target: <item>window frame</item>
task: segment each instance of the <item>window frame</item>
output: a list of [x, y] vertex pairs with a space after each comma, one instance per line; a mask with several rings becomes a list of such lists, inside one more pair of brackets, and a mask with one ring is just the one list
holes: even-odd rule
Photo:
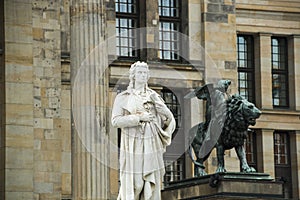
[[[163, 62], [179, 63], [183, 62], [182, 53], [183, 46], [182, 42], [182, 38], [183, 39], [181, 35], [183, 27], [182, 19], [182, 15], [181, 14], [184, 9], [183, 6], [183, 2], [180, 0], [168, 0], [169, 2], [172, 1], [177, 1], [178, 6], [177, 4], [178, 12], [177, 10], [178, 16], [168, 16], [160, 15], [159, 13], [159, 22], [158, 26], [159, 30], [159, 45], [158, 49], [159, 53], [159, 60]], [[170, 46], [170, 56], [172, 57], [172, 52], [174, 52], [174, 54], [178, 56], [178, 58], [176, 59], [167, 59], [163, 58], [162, 52], [168, 52], [168, 51], [161, 48], [161, 42], [170, 41], [170, 45], [171, 47], [173, 43], [174, 45], [174, 41], [170, 38], [170, 40], [161, 40], [161, 32], [169, 32], [171, 36], [173, 34], [172, 33], [176, 35], [177, 39], [175, 42], [177, 45], [177, 51], [172, 51], [173, 50]], [[173, 29], [174, 30], [170, 29], [169, 30], [163, 31], [165, 29], [161, 29], [161, 23], [168, 23], [177, 24], [177, 30]], [[158, 10], [160, 14], [161, 8], [160, 3], [158, 3]], [[169, 9], [174, 8], [174, 7], [169, 6]], [[158, 2], [162, 1], [163, 0], [158, 0]]]
[[[257, 147], [256, 135], [256, 131], [248, 131], [247, 134], [247, 138], [245, 140], [244, 144], [245, 154], [247, 161], [249, 165], [250, 166], [255, 168], [256, 170], [257, 168], [257, 148], [254, 147]], [[251, 156], [251, 160], [249, 160], [249, 156]], [[248, 147], [250, 147], [251, 151], [250, 152]]]
[[[289, 99], [289, 80], [288, 75], [289, 77], [288, 66], [288, 46], [287, 39], [286, 37], [282, 37], [272, 36], [271, 39], [271, 58], [272, 78], [272, 103], [274, 108], [289, 108], [290, 104]], [[280, 94], [278, 98], [276, 98], [279, 102], [279, 105], [275, 105], [275, 97], [274, 91], [275, 86], [274, 81], [274, 75], [283, 76], [284, 76], [285, 84], [284, 82], [285, 92], [285, 97], [286, 98], [281, 98]], [[275, 62], [273, 55], [279, 55], [280, 58], [281, 56], [280, 51], [282, 50], [278, 49], [278, 53], [274, 53], [273, 51], [274, 51], [273, 39], [277, 39], [279, 42], [279, 40], [284, 41], [284, 45], [278, 45], [279, 49], [280, 47], [280, 46], [284, 48], [284, 52], [283, 56], [285, 57], [284, 63], [279, 60], [276, 62], [280, 63], [283, 63], [284, 69], [280, 69], [280, 67], [283, 65], [278, 66], [278, 69], [275, 69], [273, 63], [274, 62]], [[285, 105], [280, 104], [280, 100], [282, 99], [285, 99], [286, 103]], [[278, 89], [280, 93], [283, 90], [279, 89]]]
[[[274, 137], [273, 135], [274, 145], [274, 162], [275, 166], [289, 167], [291, 166], [290, 149], [289, 150], [290, 142], [289, 133], [285, 131], [274, 131]], [[276, 136], [277, 134], [280, 138], [280, 141], [278, 142], [281, 142], [282, 137], [284, 137], [285, 142], [283, 143], [276, 142]], [[276, 149], [282, 150], [280, 147], [283, 146], [285, 151], [283, 153], [281, 152], [277, 152], [276, 154]], [[281, 156], [284, 155], [286, 159], [286, 161], [285, 163], [281, 163]], [[280, 162], [276, 162], [276, 160], [280, 160]], [[280, 148], [276, 148], [276, 146], [280, 146], [278, 147]], [[277, 157], [278, 159], [275, 158]]]
[[[141, 10], [143, 9], [144, 5], [143, 0], [130, 0], [135, 2], [135, 13], [122, 12], [118, 12], [116, 8], [117, 4], [121, 0], [116, 0], [115, 3], [116, 23], [116, 33], [118, 32], [117, 20], [121, 18], [124, 19], [134, 20], [135, 22], [135, 27], [131, 28], [135, 30], [135, 38], [134, 36], [135, 45], [132, 49], [136, 52], [134, 56], [129, 56], [119, 55], [120, 51], [120, 46], [117, 46], [118, 35], [116, 34], [116, 53], [118, 60], [137, 60], [141, 59], [141, 53], [140, 49], [141, 43], [143, 38], [139, 37], [141, 36], [138, 31], [140, 27], [143, 27], [144, 25], [142, 18]], [[129, 49], [130, 47], [128, 46], [125, 48]], [[119, 29], [119, 35], [121, 31]], [[131, 27], [130, 28], [127, 27], [129, 30]]]
[[[253, 103], [255, 103], [256, 96], [255, 93], [255, 71], [254, 50], [255, 46], [254, 42], [254, 38], [252, 35], [242, 34], [237, 34], [237, 61], [238, 81], [238, 93], [249, 101]], [[246, 84], [250, 84], [250, 86], [241, 88], [241, 81], [240, 74], [243, 73], [247, 74], [247, 78], [249, 76], [252, 81], [248, 79], [244, 79], [246, 82]], [[239, 40], [240, 37], [244, 37], [245, 45], [243, 45], [244, 49], [240, 51], [240, 46], [241, 44]], [[245, 89], [248, 93], [247, 96], [241, 95], [241, 89]], [[247, 65], [245, 67], [241, 67], [239, 62], [243, 60], [246, 64]], [[240, 53], [243, 51], [246, 57], [242, 60], [240, 57]], [[245, 47], [246, 44], [246, 49]]]
[[[165, 176], [164, 174], [163, 181], [164, 185], [168, 185], [169, 182], [175, 181], [179, 181], [184, 179], [185, 177], [185, 171], [186, 173], [185, 166], [185, 158], [184, 153], [182, 156], [175, 160], [174, 161], [164, 160], [165, 168]], [[178, 165], [180, 169], [178, 171]]]
[[[119, 62], [135, 61], [140, 60], [153, 60], [173, 64], [189, 64], [188, 59], [189, 51], [183, 51], [183, 49], [188, 49], [189, 43], [188, 37], [185, 37], [179, 33], [181, 33], [188, 36], [188, 1], [184, 1], [178, 0], [179, 17], [177, 18], [178, 22], [178, 30], [179, 36], [177, 44], [178, 48], [177, 54], [179, 58], [178, 60], [160, 59], [159, 52], [159, 40], [156, 39], [154, 47], [156, 52], [152, 51], [153, 45], [147, 46], [147, 36], [146, 32], [144, 32], [142, 28], [145, 28], [149, 22], [149, 18], [147, 22], [147, 15], [152, 11], [146, 6], [153, 5], [155, 7], [157, 14], [159, 14], [159, 6], [157, 1], [157, 5], [153, 4], [146, 4], [146, 0], [136, 0], [136, 9], [137, 11], [135, 16], [137, 20], [136, 22], [137, 34], [136, 43], [135, 47], [137, 52], [136, 56], [120, 56], [120, 51], [117, 47], [117, 42], [115, 46], [117, 58]], [[126, 18], [130, 18], [129, 15], [127, 17], [126, 13], [116, 12], [116, 4], [115, 2], [116, 26], [117, 30], [117, 18], [123, 17]], [[157, 28], [159, 28], [159, 24], [161, 20], [158, 15], [158, 20]], [[150, 22], [155, 26], [154, 21]], [[156, 34], [159, 39], [159, 33]]]

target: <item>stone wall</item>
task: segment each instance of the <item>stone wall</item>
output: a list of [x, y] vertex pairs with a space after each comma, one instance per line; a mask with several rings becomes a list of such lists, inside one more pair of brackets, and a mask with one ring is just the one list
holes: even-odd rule
[[[70, 68], [71, 40], [71, 6], [69, 0], [57, 1], [30, 0], [26, 1], [4, 1], [5, 18], [5, 66], [0, 69], [6, 74], [1, 73], [1, 87], [5, 86], [6, 96], [2, 92], [0, 98], [0, 105], [6, 105], [5, 109], [1, 107], [0, 112], [4, 114], [1, 123], [1, 138], [0, 149], [1, 155], [0, 176], [2, 181], [0, 185], [1, 197], [5, 194], [7, 199], [71, 199], [75, 191], [82, 195], [77, 198], [106, 198], [109, 193], [107, 173], [107, 168], [100, 165], [99, 161], [91, 163], [87, 160], [84, 164], [82, 159], [92, 158], [87, 153], [75, 154], [80, 151], [74, 145], [71, 153], [72, 132], [71, 127], [71, 72]], [[104, 1], [95, 1], [80, 8], [92, 5], [97, 7], [94, 14], [99, 17], [99, 21], [87, 24], [82, 30], [88, 30], [91, 35], [89, 46], [79, 46], [73, 53], [73, 65], [79, 64], [75, 60], [86, 57], [106, 36], [103, 12], [105, 12]], [[94, 89], [99, 92], [96, 96], [101, 104], [97, 105], [97, 111], [103, 126], [101, 130], [104, 135], [106, 134], [105, 127], [108, 123], [106, 119], [107, 107], [105, 96], [107, 82], [103, 79]], [[83, 182], [76, 181], [77, 187], [73, 187], [71, 158], [72, 154], [74, 161], [80, 155], [77, 161], [79, 171], [73, 171], [73, 176], [81, 181], [86, 178]], [[79, 33], [82, 27], [76, 26], [77, 30], [73, 34], [73, 48], [76, 44], [83, 45], [82, 40], [77, 40], [75, 34]], [[108, 156], [106, 152], [99, 148], [98, 152], [101, 158]], [[89, 170], [90, 163], [93, 168], [93, 173], [87, 178]], [[105, 51], [97, 61], [105, 61]], [[87, 193], [81, 194], [85, 185], [89, 188]], [[95, 19], [93, 14], [88, 11], [87, 16]], [[80, 22], [84, 23], [86, 18], [84, 16]], [[83, 49], [88, 51], [81, 54]], [[98, 169], [102, 170], [101, 177]], [[77, 12], [81, 14], [81, 8]], [[90, 29], [86, 29], [89, 25]]]
[[64, 164], [70, 163], [71, 159], [70, 156], [62, 155], [62, 141], [63, 131], [67, 130], [70, 123], [69, 119], [61, 119], [62, 112], [61, 107], [62, 102], [61, 87], [60, 36], [60, 3], [45, 1], [34, 1], [32, 10], [33, 32], [33, 46], [34, 88], [34, 164], [34, 193], [35, 198], [48, 199], [57, 199], [61, 198], [61, 188], [62, 178], [61, 173], [62, 167], [62, 159], [64, 159]]
[[237, 90], [236, 57], [236, 22], [235, 1], [227, 0], [205, 0], [201, 6], [202, 20], [202, 39], [204, 47], [208, 55], [205, 60], [206, 64], [206, 82], [216, 82], [215, 78], [216, 79], [220, 79], [220, 78], [232, 80], [231, 91], [234, 94]]
[[34, 70], [33, 63], [33, 53], [32, 4], [28, 1], [4, 1], [5, 11], [5, 75], [6, 105], [5, 118], [6, 144], [5, 149], [6, 153], [5, 166], [5, 195], [6, 199], [33, 199], [34, 183], [33, 179], [34, 173], [34, 131], [33, 120], [34, 116], [33, 109], [34, 102], [33, 93], [33, 74]]
[[70, 88], [68, 84], [62, 85], [61, 50], [61, 44], [60, 1], [5, 1], [5, 69], [6, 109], [5, 115], [6, 123], [4, 127], [6, 131], [5, 188], [6, 199], [58, 199], [71, 196], [71, 161], [70, 94]]
[[[2, 0], [0, 3], [0, 56], [0, 92], [1, 90], [0, 97], [0, 148], [0, 180], [5, 180], [5, 117], [3, 117], [5, 114], [5, 87], [4, 83], [5, 78], [4, 61], [4, 3]], [[4, 181], [0, 181], [0, 199], [4, 199], [5, 189], [5, 183]]]
[[[299, 1], [295, 0], [290, 0], [286, 1], [282, 0], [277, 1], [267, 0], [258, 1], [252, 0], [236, 0], [237, 24], [237, 31], [251, 33], [255, 32], [259, 32], [279, 34], [285, 34], [289, 35], [294, 34], [299, 34], [299, 27], [300, 23], [299, 20], [300, 12]], [[279, 14], [278, 11], [282, 11]]]

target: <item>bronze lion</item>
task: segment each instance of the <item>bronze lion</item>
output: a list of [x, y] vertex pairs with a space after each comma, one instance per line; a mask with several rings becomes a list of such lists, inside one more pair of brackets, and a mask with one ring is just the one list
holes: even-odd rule
[[[240, 167], [242, 172], [256, 172], [256, 170], [248, 165], [245, 154], [244, 143], [246, 138], [249, 125], [255, 125], [257, 119], [261, 115], [261, 111], [252, 103], [251, 103], [239, 95], [233, 95], [224, 101], [224, 105], [223, 116], [216, 117], [212, 115], [211, 120], [198, 124], [190, 129], [189, 134], [191, 145], [197, 158], [196, 160], [193, 159], [195, 166], [195, 176], [201, 176], [206, 174], [203, 163], [209, 156], [214, 147], [217, 149], [217, 159], [218, 163], [216, 172], [226, 172], [224, 165], [224, 151], [234, 147], [240, 161]], [[216, 122], [213, 128], [209, 128], [213, 123], [213, 118]]]

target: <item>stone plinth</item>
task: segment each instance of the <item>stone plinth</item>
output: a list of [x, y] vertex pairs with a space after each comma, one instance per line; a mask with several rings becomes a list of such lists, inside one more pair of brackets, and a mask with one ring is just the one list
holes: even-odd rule
[[216, 200], [233, 199], [257, 199], [261, 200], [268, 199], [282, 199], [284, 195], [283, 192], [283, 183], [276, 181], [267, 174], [261, 173], [218, 173], [216, 174], [208, 175], [206, 176], [193, 178], [175, 182], [171, 182], [168, 186], [166, 186], [162, 192], [162, 199], [166, 200], [189, 199], [212, 199]]

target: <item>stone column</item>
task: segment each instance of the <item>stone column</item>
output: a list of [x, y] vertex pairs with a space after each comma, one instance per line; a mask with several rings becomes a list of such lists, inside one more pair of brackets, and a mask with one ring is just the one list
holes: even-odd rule
[[292, 184], [293, 198], [295, 199], [299, 199], [300, 195], [300, 190], [299, 186], [300, 180], [299, 173], [300, 175], [300, 154], [298, 153], [300, 150], [300, 132], [299, 130], [292, 133], [290, 135], [290, 143], [291, 147], [290, 150], [291, 154], [290, 156], [291, 162], [291, 166]]
[[106, 69], [108, 64], [107, 51], [107, 47], [105, 43], [106, 33], [106, 9], [104, 0], [73, 0], [71, 7], [71, 59], [72, 103], [73, 131], [72, 135], [73, 171], [73, 198], [77, 200], [83, 199], [86, 200], [92, 200], [109, 199], [109, 175], [108, 162], [107, 137], [109, 125], [108, 124], [110, 120], [107, 119], [108, 78]]
[[273, 137], [274, 130], [272, 130], [262, 129], [261, 132], [257, 131], [257, 154], [258, 172], [268, 173], [271, 177], [275, 178], [275, 173], [274, 154], [274, 141]]
[[300, 68], [299, 70], [300, 63], [300, 59], [298, 55], [300, 55], [300, 35], [294, 35], [289, 38], [288, 45], [288, 60], [289, 70], [288, 68], [289, 74], [289, 82], [293, 84], [289, 84], [289, 91], [291, 108], [292, 108], [298, 111], [300, 110]]
[[[148, 48], [147, 51], [147, 61], [157, 61], [159, 60], [158, 56], [159, 34], [159, 20], [158, 5], [158, 1], [146, 1], [145, 9], [146, 11], [146, 46], [143, 48]], [[142, 30], [140, 34], [143, 35], [144, 30]], [[143, 52], [145, 51], [144, 49]]]
[[256, 95], [255, 96], [260, 99], [256, 99], [257, 105], [263, 109], [272, 109], [273, 107], [272, 96], [272, 78], [271, 57], [271, 35], [267, 33], [260, 33], [255, 39], [255, 52], [255, 58], [257, 58], [255, 62], [255, 71], [257, 91], [260, 93]]
[[[4, 42], [5, 44], [4, 37], [4, 1], [1, 1], [0, 4], [0, 90], [2, 91], [0, 94], [0, 116], [4, 116], [5, 114], [5, 81], [4, 52]], [[0, 159], [5, 161], [5, 121], [3, 117], [0, 117]], [[5, 162], [0, 162], [0, 199], [5, 199]]]
[[294, 76], [295, 82], [295, 100], [296, 98], [295, 107], [298, 112], [300, 109], [300, 56], [299, 58], [300, 52], [300, 35], [296, 35], [298, 36], [294, 36], [294, 53], [293, 51], [294, 57], [294, 66], [295, 72]]
[[201, 39], [201, 14], [200, 9], [201, 11], [201, 5], [200, 1], [188, 1], [188, 10], [189, 8], [188, 16], [188, 21], [189, 41], [189, 47], [188, 52], [190, 60], [194, 60], [193, 61], [197, 60], [201, 60], [202, 57], [199, 58], [199, 55], [203, 54], [202, 50], [200, 46], [202, 42]]

